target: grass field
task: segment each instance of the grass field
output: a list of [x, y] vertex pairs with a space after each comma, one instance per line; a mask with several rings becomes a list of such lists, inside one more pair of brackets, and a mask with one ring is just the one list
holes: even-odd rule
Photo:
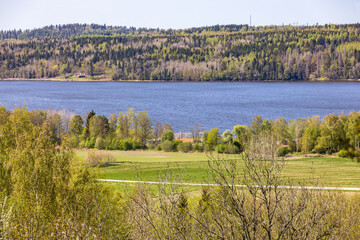
[[[134, 180], [155, 181], [164, 180], [166, 176], [171, 176], [175, 179], [179, 178], [186, 182], [200, 183], [211, 182], [209, 175], [208, 158], [204, 153], [184, 153], [174, 152], [168, 153], [160, 151], [106, 151], [114, 157], [115, 161], [107, 166], [99, 168], [103, 178], [109, 179], [126, 180]], [[293, 179], [295, 183], [299, 181], [313, 179], [319, 179], [323, 186], [350, 187], [360, 187], [360, 164], [349, 159], [323, 156], [317, 157], [307, 157], [301, 156], [294, 158], [286, 158], [286, 165], [282, 175]], [[87, 151], [79, 150], [75, 153], [79, 158], [86, 159]]]

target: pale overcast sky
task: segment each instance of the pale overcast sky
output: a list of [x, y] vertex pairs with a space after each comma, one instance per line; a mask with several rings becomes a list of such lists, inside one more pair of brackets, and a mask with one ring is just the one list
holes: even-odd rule
[[253, 25], [293, 24], [306, 25], [333, 23], [355, 23], [360, 22], [360, 0], [250, 0], [246, 1], [241, 0], [144, 0], [68, 0], [0, 0], [0, 30], [19, 29], [30, 29], [52, 24], [81, 23], [91, 23], [123, 26], [171, 28], [175, 29], [220, 24], [249, 24], [249, 19], [251, 14]]

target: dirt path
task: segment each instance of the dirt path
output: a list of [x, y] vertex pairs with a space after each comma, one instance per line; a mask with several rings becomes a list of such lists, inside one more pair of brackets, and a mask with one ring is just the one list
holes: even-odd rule
[[[157, 184], [171, 184], [175, 185], [196, 186], [219, 186], [219, 184], [215, 184], [197, 183], [188, 183], [168, 182], [163, 182], [143, 181], [122, 180], [104, 179], [97, 179], [97, 181], [109, 182], [120, 183], [136, 183]], [[323, 190], [352, 191], [360, 191], [360, 188], [340, 187], [325, 187], [305, 186], [278, 186], [278, 188], [293, 189], [300, 189], [319, 190]], [[233, 185], [236, 187], [243, 187], [241, 188], [248, 187], [245, 185]]]

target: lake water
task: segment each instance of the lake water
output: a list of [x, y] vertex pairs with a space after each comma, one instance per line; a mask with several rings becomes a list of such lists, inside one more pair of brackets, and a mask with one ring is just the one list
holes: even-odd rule
[[25, 81], [0, 81], [0, 103], [10, 109], [15, 105], [23, 106], [24, 102], [29, 109], [67, 109], [82, 115], [93, 109], [96, 113], [108, 116], [112, 113], [117, 113], [133, 106], [136, 111], [148, 110], [152, 122], [170, 123], [176, 131], [187, 131], [198, 122], [205, 129], [217, 127], [221, 130], [230, 129], [237, 124], [249, 124], [255, 115], [260, 115], [272, 119], [284, 116], [287, 120], [318, 115], [322, 117], [330, 113], [348, 113], [352, 111], [360, 111], [360, 82], [335, 82], [331, 83], [307, 82], [261, 82], [232, 83], [228, 82], [188, 83], [146, 82], [71, 82]]

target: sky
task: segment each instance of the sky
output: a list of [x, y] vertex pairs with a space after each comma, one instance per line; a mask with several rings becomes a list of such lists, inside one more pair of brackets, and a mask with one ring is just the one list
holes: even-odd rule
[[252, 25], [280, 25], [284, 24], [301, 25], [309, 25], [333, 23], [335, 24], [354, 23], [360, 22], [360, 0], [251, 0], [217, 0], [131, 0], [127, 1], [121, 0], [0, 0], [0, 30], [25, 29], [39, 28], [48, 25], [74, 23], [103, 24], [117, 26], [127, 26], [169, 29], [176, 29], [224, 24], [249, 24], [251, 14]]

